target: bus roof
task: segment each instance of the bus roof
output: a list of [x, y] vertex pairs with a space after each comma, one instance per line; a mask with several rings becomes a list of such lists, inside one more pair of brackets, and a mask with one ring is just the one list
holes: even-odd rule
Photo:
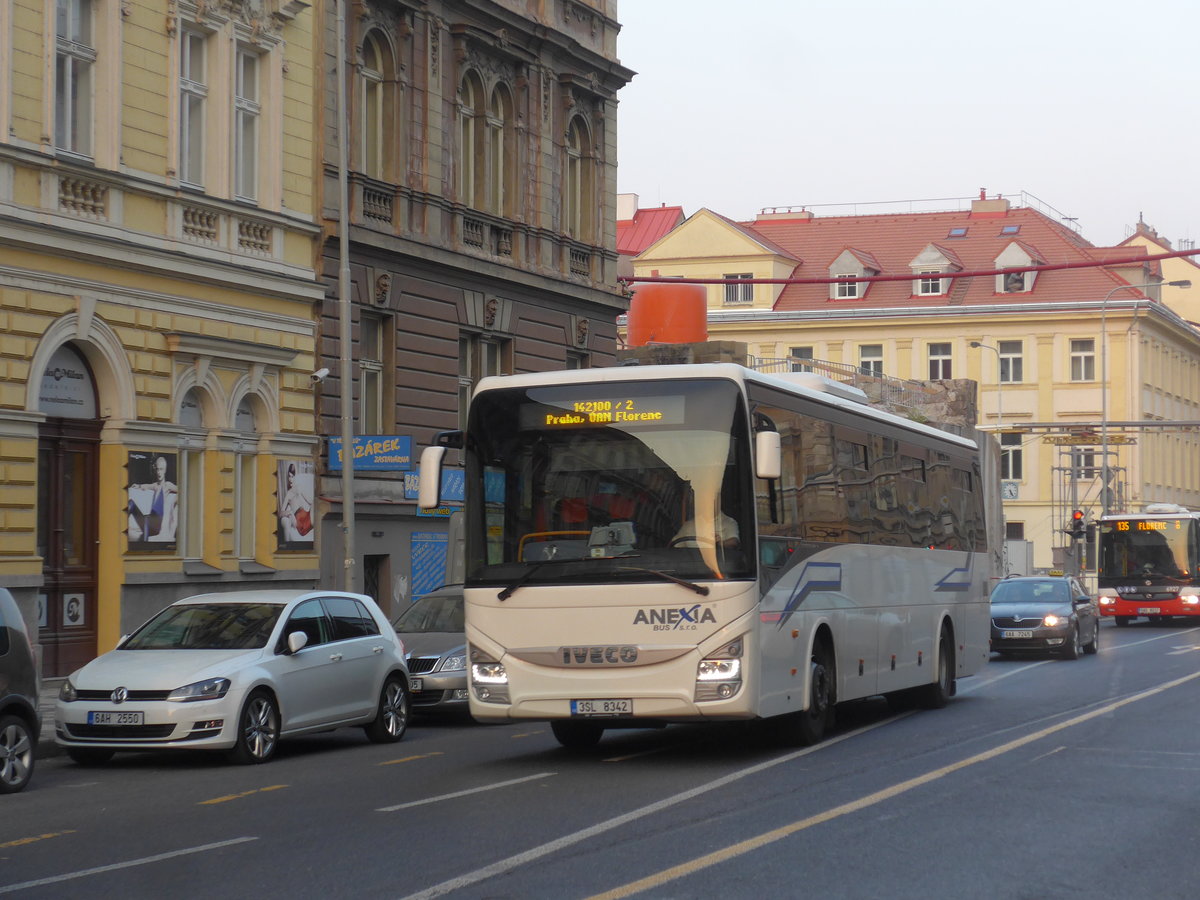
[[943, 441], [974, 450], [978, 445], [971, 439], [876, 408], [864, 400], [852, 399], [852, 394], [836, 382], [828, 382], [838, 388], [819, 388], [816, 381], [810, 375], [802, 379], [793, 379], [787, 374], [762, 373], [733, 363], [692, 363], [672, 365], [631, 365], [492, 376], [481, 379], [476, 388], [475, 396], [491, 390], [586, 383], [599, 383], [677, 379], [727, 379], [743, 385], [754, 382], [831, 407], [843, 409]]

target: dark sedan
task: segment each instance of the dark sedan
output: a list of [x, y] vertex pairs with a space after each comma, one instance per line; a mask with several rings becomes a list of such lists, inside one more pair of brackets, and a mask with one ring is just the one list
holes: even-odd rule
[[392, 624], [405, 646], [410, 674], [411, 693], [414, 713], [455, 712], [465, 714], [468, 707], [463, 585], [444, 585], [413, 602]]
[[1099, 646], [1099, 612], [1097, 604], [1076, 578], [1069, 576], [1021, 576], [1006, 578], [994, 587], [991, 596], [991, 649], [1002, 654], [1022, 652], [1054, 653], [1069, 659], [1076, 659], [1083, 653], [1096, 653]]

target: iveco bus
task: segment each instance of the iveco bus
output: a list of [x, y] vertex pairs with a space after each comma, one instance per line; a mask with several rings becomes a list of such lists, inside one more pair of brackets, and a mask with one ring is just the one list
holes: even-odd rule
[[436, 506], [444, 453], [460, 448], [465, 469], [465, 596], [471, 714], [481, 721], [548, 720], [562, 745], [594, 745], [606, 729], [703, 721], [769, 719], [787, 740], [809, 744], [822, 738], [837, 701], [910, 691], [931, 706], [942, 706], [954, 692], [957, 678], [974, 674], [988, 658], [988, 554], [979, 449], [973, 440], [873, 408], [863, 393], [809, 373], [769, 375], [731, 364], [618, 367], [484, 378], [472, 396], [465, 431], [444, 433], [420, 458], [421, 506]]

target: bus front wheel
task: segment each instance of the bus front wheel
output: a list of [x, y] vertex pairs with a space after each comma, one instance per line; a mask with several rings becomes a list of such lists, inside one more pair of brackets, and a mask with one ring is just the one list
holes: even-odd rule
[[1132, 617], [1128, 616], [1121, 616], [1119, 615], [1115, 617], [1115, 622], [1118, 627], [1127, 627], [1130, 623]]
[[777, 721], [777, 732], [781, 740], [788, 745], [811, 746], [821, 741], [832, 718], [834, 702], [834, 667], [831, 656], [823, 646], [817, 646], [813, 652], [810, 664], [810, 689], [807, 709], [780, 716]]

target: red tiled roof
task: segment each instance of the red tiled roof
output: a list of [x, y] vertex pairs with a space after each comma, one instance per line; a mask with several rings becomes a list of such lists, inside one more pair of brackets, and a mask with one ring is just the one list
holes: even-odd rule
[[685, 220], [681, 206], [663, 206], [658, 208], [638, 209], [631, 220], [617, 220], [617, 253], [636, 256]]
[[[994, 269], [998, 255], [1018, 239], [1015, 233], [1001, 234], [1002, 225], [1019, 225], [1020, 244], [1048, 265], [1139, 255], [1133, 248], [1097, 248], [1070, 229], [1032, 208], [1014, 207], [1001, 217], [973, 215], [968, 211], [832, 217], [807, 220], [766, 219], [743, 224], [803, 262], [791, 273], [793, 278], [830, 278], [830, 265], [847, 246], [869, 253], [878, 261], [881, 275], [912, 275], [909, 263], [931, 243], [952, 252], [965, 272]], [[1070, 302], [1102, 299], [1114, 286], [1127, 283], [1117, 275], [1098, 267], [1045, 271], [1038, 274], [1032, 291], [1016, 294], [995, 292], [995, 277], [979, 276], [955, 279], [946, 297], [921, 297], [920, 304], [952, 302], [955, 306], [1004, 302]], [[914, 304], [915, 281], [875, 281], [862, 300], [830, 300], [827, 284], [789, 284], [784, 287], [774, 307], [778, 310], [827, 309], [836, 304], [904, 307]], [[949, 237], [951, 228], [967, 228], [965, 236]]]

